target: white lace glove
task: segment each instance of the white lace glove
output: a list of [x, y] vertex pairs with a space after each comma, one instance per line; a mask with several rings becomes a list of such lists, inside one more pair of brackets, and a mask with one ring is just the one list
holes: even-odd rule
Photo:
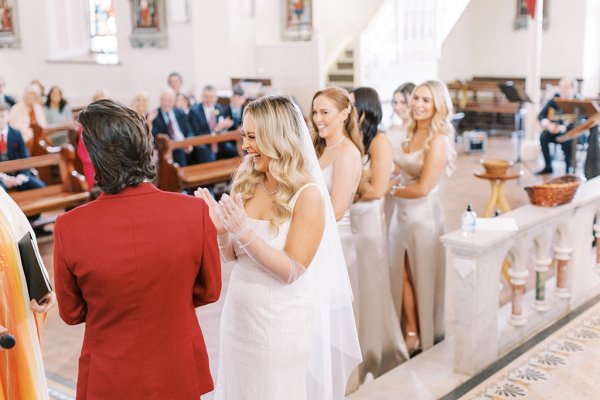
[[305, 272], [306, 267], [296, 260], [290, 255], [284, 251], [280, 251], [275, 249], [261, 238], [249, 227], [240, 194], [235, 196], [235, 200], [224, 194], [219, 204], [220, 208], [220, 217], [224, 227], [227, 229], [233, 239], [238, 242], [239, 246], [244, 249], [249, 258], [255, 263], [284, 283], [290, 284], [300, 277]]

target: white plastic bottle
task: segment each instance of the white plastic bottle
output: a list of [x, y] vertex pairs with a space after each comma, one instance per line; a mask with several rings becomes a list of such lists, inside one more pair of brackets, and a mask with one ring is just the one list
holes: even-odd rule
[[476, 226], [476, 213], [472, 209], [471, 204], [468, 204], [466, 211], [462, 213], [461, 222], [462, 235], [466, 237], [472, 236], [475, 232]]

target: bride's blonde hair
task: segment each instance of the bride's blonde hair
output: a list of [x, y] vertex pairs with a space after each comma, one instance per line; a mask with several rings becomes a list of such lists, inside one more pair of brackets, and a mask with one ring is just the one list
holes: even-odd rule
[[[278, 189], [274, 197], [273, 203], [276, 209], [276, 216], [270, 220], [270, 227], [277, 232], [279, 225], [291, 217], [292, 210], [289, 204], [291, 198], [307, 181], [305, 170], [305, 164], [302, 152], [301, 127], [303, 122], [299, 120], [298, 114], [294, 105], [289, 98], [281, 96], [267, 96], [251, 102], [244, 108], [244, 116], [250, 116], [253, 120], [255, 127], [256, 142], [260, 152], [270, 158], [269, 171], [277, 183]], [[265, 173], [254, 169], [252, 157], [246, 156], [234, 175], [232, 185], [232, 194], [240, 193], [244, 201], [253, 197], [257, 186], [266, 179]]]
[[[454, 139], [455, 131], [451, 121], [451, 116], [453, 113], [453, 107], [450, 95], [444, 83], [434, 80], [429, 80], [415, 87], [411, 95], [414, 96], [415, 91], [422, 87], [428, 87], [432, 94], [432, 98], [434, 109], [434, 114], [432, 118], [428, 135], [423, 146], [424, 151], [427, 152], [429, 148], [429, 144], [434, 135], [440, 133], [446, 135], [448, 140], [448, 158], [445, 172], [448, 177], [455, 171], [456, 153], [454, 146]], [[412, 107], [409, 107], [409, 113], [410, 123], [408, 127], [408, 135], [406, 141], [408, 144], [416, 131], [417, 125], [414, 119], [413, 111]], [[413, 100], [411, 96], [409, 103]]]

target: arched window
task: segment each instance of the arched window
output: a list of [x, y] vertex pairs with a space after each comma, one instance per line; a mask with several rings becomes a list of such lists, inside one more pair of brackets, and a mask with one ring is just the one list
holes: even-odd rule
[[91, 41], [90, 46], [91, 52], [95, 55], [97, 63], [104, 64], [115, 64], [119, 62], [118, 55], [117, 30], [113, 4], [115, 0], [89, 0], [90, 14], [90, 27]]

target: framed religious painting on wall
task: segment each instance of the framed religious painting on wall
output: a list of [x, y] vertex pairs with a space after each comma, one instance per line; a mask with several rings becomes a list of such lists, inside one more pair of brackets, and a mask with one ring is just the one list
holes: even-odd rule
[[167, 47], [166, 13], [165, 0], [130, 0], [132, 12], [132, 23], [133, 29], [130, 39], [133, 47]]
[[[516, 16], [513, 25], [515, 30], [527, 28], [528, 18], [530, 18], [529, 14], [526, 0], [516, 0]], [[546, 30], [549, 28], [549, 12], [548, 14], [549, 4], [548, 6], [550, 0], [544, 0], [543, 5], [543, 29]]]
[[17, 0], [0, 0], [0, 48], [20, 48], [20, 41], [18, 25], [17, 4]]
[[313, 29], [312, 24], [312, 0], [283, 0], [283, 40], [288, 41], [310, 41], [312, 37], [312, 33]]

